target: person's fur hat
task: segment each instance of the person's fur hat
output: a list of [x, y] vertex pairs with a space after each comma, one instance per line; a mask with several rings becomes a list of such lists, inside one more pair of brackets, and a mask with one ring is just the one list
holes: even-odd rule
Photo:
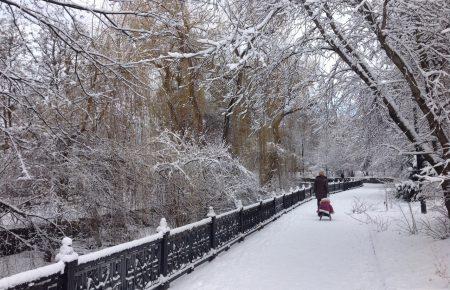
[[325, 198], [321, 199], [320, 203], [330, 203], [330, 199], [328, 198]]

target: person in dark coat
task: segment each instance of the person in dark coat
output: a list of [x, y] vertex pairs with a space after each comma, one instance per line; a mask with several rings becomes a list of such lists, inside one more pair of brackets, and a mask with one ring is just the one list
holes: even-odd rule
[[318, 176], [315, 178], [314, 185], [313, 189], [314, 189], [316, 200], [317, 198], [317, 207], [319, 210], [320, 201], [322, 198], [326, 198], [328, 195], [328, 180], [323, 171], [320, 171]]

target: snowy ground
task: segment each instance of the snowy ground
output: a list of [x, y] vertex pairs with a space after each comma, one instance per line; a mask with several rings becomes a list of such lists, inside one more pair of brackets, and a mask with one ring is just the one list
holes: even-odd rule
[[[331, 200], [336, 212], [332, 221], [319, 221], [315, 214], [316, 200], [312, 201], [299, 207], [258, 232], [246, 238], [244, 242], [234, 246], [211, 262], [203, 265], [190, 274], [180, 278], [171, 284], [171, 289], [195, 290], [232, 289], [403, 289], [450, 289], [450, 239], [442, 240], [434, 240], [423, 235], [410, 235], [405, 231], [404, 220], [398, 205], [393, 204], [387, 212], [384, 204], [385, 190], [381, 185], [366, 185], [362, 188], [343, 192], [332, 195]], [[367, 208], [372, 222], [368, 222], [366, 214], [352, 214], [356, 195]], [[415, 214], [418, 219], [422, 217], [416, 207]]]

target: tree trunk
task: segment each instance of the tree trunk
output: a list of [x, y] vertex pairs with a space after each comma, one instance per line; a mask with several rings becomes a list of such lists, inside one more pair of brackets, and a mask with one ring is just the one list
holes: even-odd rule
[[[308, 4], [303, 5], [317, 28], [324, 39], [333, 50], [372, 91], [374, 95], [382, 100], [388, 111], [389, 116], [392, 120], [405, 135], [410, 143], [416, 144], [419, 150], [425, 152], [423, 155], [427, 162], [434, 167], [438, 174], [443, 176], [447, 176], [449, 165], [443, 165], [435, 155], [441, 155], [443, 160], [448, 160], [450, 157], [450, 150], [448, 149], [449, 137], [444, 128], [436, 117], [432, 112], [425, 100], [426, 98], [421, 91], [419, 87], [419, 82], [413, 72], [405, 62], [400, 53], [388, 43], [387, 36], [383, 31], [386, 19], [386, 14], [384, 17], [384, 22], [380, 24], [377, 19], [369, 4], [362, 1], [357, 1], [355, 5], [359, 6], [358, 10], [365, 19], [370, 25], [381, 48], [395, 67], [399, 70], [410, 90], [413, 99], [424, 115], [428, 126], [429, 132], [436, 137], [442, 148], [443, 154], [437, 154], [429, 144], [425, 142], [421, 142], [420, 136], [415, 132], [401, 113], [393, 98], [380, 89], [380, 85], [372, 73], [369, 67], [367, 67], [356, 47], [353, 47], [338, 27], [327, 4], [324, 4], [323, 9], [326, 19], [322, 21], [313, 13]], [[448, 198], [448, 182], [444, 182], [443, 187], [446, 200], [446, 206], [450, 218], [450, 210]], [[430, 90], [426, 84], [424, 91]]]
[[225, 144], [230, 144], [229, 136], [231, 131], [232, 124], [231, 119], [232, 121], [232, 114], [234, 110], [236, 103], [238, 99], [238, 96], [242, 88], [244, 74], [243, 71], [239, 71], [236, 82], [236, 92], [235, 94], [228, 104], [226, 113], [224, 117], [224, 123], [223, 134], [222, 139]]
[[230, 101], [227, 107], [227, 110], [224, 117], [224, 122], [222, 139], [223, 141], [226, 145], [230, 144], [229, 136], [231, 131], [231, 125], [232, 115], [234, 107], [234, 105], [237, 99], [237, 97], [233, 97]]
[[270, 170], [268, 164], [267, 140], [268, 135], [266, 126], [262, 126], [259, 131], [258, 137], [259, 153], [259, 175], [260, 185], [265, 185], [271, 179], [271, 175]]
[[443, 190], [444, 194], [445, 208], [446, 206], [447, 211], [447, 215], [450, 220], [450, 180], [448, 179], [444, 181], [441, 186]]

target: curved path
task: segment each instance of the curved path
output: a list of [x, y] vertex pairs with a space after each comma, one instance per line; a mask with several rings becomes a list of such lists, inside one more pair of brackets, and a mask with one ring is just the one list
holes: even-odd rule
[[[414, 251], [415, 243], [409, 248], [397, 242], [398, 232], [391, 232], [385, 238], [381, 236], [387, 232], [377, 233], [372, 225], [361, 223], [349, 215], [353, 205], [354, 197], [357, 196], [382, 213], [385, 191], [382, 185], [365, 185], [364, 187], [335, 194], [331, 198], [336, 212], [332, 221], [324, 220], [320, 221], [315, 214], [315, 200], [300, 206], [258, 232], [246, 238], [244, 242], [236, 245], [212, 261], [197, 268], [190, 274], [180, 278], [172, 283], [170, 289], [197, 290], [231, 289], [235, 290], [242, 289], [444, 289], [449, 285], [433, 276], [433, 265], [428, 265], [424, 279], [411, 279], [412, 273], [404, 266], [409, 262], [401, 260], [402, 254], [387, 245], [392, 244], [394, 249], [400, 248], [407, 251]], [[411, 236], [399, 236], [404, 239], [410, 240]], [[385, 263], [380, 262], [383, 258]]]

